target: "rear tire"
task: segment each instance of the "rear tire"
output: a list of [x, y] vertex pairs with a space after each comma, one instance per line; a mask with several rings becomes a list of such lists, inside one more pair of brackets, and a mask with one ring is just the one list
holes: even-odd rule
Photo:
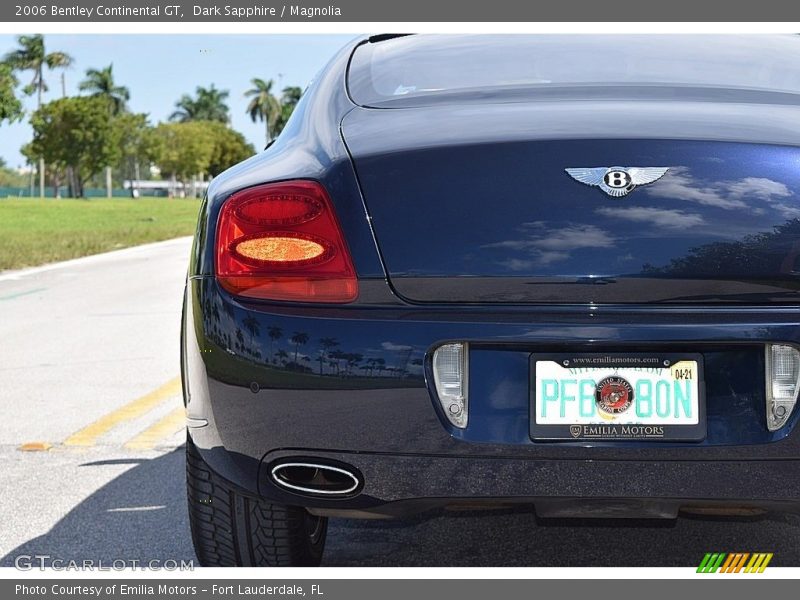
[[188, 508], [192, 539], [196, 555], [201, 566], [318, 566], [321, 561], [327, 533], [327, 518], [313, 516], [301, 507], [272, 504], [255, 497], [242, 494], [209, 468], [187, 435], [186, 456]]

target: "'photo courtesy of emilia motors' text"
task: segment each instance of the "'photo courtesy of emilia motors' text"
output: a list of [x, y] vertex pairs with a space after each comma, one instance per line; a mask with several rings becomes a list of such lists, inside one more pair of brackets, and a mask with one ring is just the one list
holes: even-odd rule
[[681, 567], [693, 578], [766, 580], [783, 567], [800, 567], [800, 69], [800, 34], [597, 34], [335, 33], [284, 34], [42, 33], [4, 30], [0, 37], [0, 430], [0, 563], [14, 577], [73, 572], [165, 570], [176, 576], [208, 567]]

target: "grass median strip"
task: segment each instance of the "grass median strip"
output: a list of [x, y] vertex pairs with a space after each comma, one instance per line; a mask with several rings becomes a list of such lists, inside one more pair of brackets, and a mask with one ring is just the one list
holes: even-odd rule
[[34, 199], [0, 198], [0, 270], [24, 268], [182, 236], [190, 235], [194, 232], [200, 200], [196, 199], [143, 198], [135, 199], [123, 198], [79, 200], [75, 199]]
[[176, 377], [153, 391], [111, 412], [85, 427], [72, 435], [63, 442], [63, 446], [94, 446], [100, 437], [121, 423], [135, 419], [145, 414], [164, 401], [181, 393], [181, 384], [180, 377]]

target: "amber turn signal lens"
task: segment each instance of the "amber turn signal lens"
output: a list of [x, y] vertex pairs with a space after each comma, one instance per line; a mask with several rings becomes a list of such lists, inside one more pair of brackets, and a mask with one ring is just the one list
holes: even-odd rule
[[232, 250], [240, 259], [246, 262], [267, 263], [277, 263], [287, 266], [299, 266], [303, 264], [318, 264], [330, 258], [332, 253], [324, 244], [324, 242], [302, 237], [282, 235], [266, 235], [246, 238], [234, 243]]
[[333, 204], [324, 187], [318, 181], [294, 180], [256, 186], [235, 192], [222, 205], [217, 222], [215, 272], [217, 281], [228, 292], [240, 297], [299, 302], [340, 303], [354, 302], [358, 295], [358, 281], [349, 250], [335, 213]]

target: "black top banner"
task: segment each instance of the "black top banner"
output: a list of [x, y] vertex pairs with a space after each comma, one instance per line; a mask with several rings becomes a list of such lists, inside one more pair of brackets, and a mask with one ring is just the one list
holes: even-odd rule
[[54, 0], [46, 1], [4, 0], [0, 5], [0, 21], [9, 22], [239, 22], [300, 22], [304, 21], [343, 22], [590, 22], [617, 23], [644, 22], [800, 22], [800, 4], [781, 0], [761, 0], [757, 2], [674, 0], [666, 2], [643, 2], [639, 0], [562, 0], [550, 2], [537, 2], [514, 0], [460, 0], [432, 2], [428, 0], [404, 0], [400, 3], [371, 0], [324, 0], [320, 2], [308, 1], [296, 4], [254, 0], [223, 0], [219, 2], [197, 0], [193, 3], [185, 3], [180, 0]]

